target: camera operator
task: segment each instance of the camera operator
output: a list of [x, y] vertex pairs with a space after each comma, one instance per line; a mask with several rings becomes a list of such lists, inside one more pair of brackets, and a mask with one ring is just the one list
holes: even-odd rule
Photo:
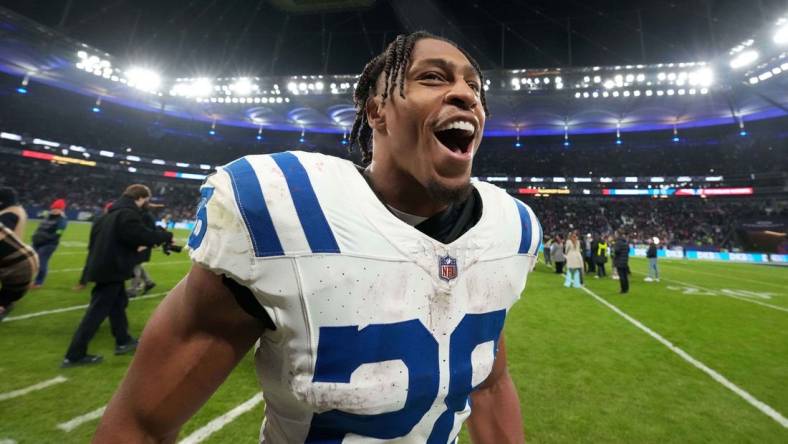
[[151, 199], [151, 191], [147, 186], [139, 184], [129, 185], [118, 200], [114, 202], [107, 213], [99, 218], [93, 225], [90, 236], [88, 260], [86, 266], [86, 276], [88, 281], [96, 282], [91, 294], [91, 301], [82, 320], [73, 337], [61, 367], [99, 363], [104, 359], [100, 356], [87, 354], [88, 344], [105, 318], [109, 316], [111, 330], [116, 342], [115, 355], [132, 352], [136, 349], [137, 340], [128, 333], [128, 323], [125, 310], [128, 303], [128, 297], [123, 282], [132, 276], [134, 267], [138, 262], [140, 248], [172, 243], [172, 233], [151, 229], [144, 224], [141, 209]]

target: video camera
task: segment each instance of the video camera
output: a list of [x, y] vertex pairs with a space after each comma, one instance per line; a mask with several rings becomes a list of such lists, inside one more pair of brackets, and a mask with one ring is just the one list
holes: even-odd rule
[[171, 252], [180, 253], [182, 252], [184, 246], [180, 246], [173, 243], [165, 243], [163, 244], [162, 245], [162, 250], [165, 255], [170, 255]]
[[[177, 253], [181, 253], [183, 249], [183, 246], [177, 245], [170, 241], [171, 242], [166, 242], [162, 244], [162, 250], [165, 255], [170, 255], [172, 252]], [[163, 227], [155, 227], [159, 231], [166, 231]]]

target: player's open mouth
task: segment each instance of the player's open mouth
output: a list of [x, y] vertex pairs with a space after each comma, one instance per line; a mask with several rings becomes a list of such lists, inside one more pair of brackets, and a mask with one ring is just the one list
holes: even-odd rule
[[466, 154], [471, 151], [476, 131], [474, 124], [466, 120], [456, 120], [444, 123], [439, 126], [434, 132], [436, 138], [444, 147], [457, 154]]

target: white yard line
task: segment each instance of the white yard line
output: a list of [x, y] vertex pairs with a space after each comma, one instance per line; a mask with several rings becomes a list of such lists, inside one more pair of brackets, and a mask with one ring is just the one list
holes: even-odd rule
[[44, 381], [38, 383], [25, 388], [12, 391], [4, 393], [0, 393], [0, 401], [2, 401], [22, 396], [35, 391], [41, 390], [54, 385], [62, 383], [67, 381], [68, 379], [62, 376], [57, 376], [57, 377]]
[[[146, 264], [146, 267], [153, 267], [161, 265], [167, 265], [187, 263], [192, 262], [189, 260], [181, 260], [177, 261], [153, 262]], [[71, 268], [50, 270], [47, 272], [51, 273], [66, 272], [83, 271], [83, 266], [78, 268]]]
[[[709, 292], [718, 293], [719, 295], [740, 300], [746, 302], [763, 306], [769, 308], [785, 312], [788, 312], [788, 308], [770, 304], [735, 295], [730, 294], [713, 289], [702, 287], [691, 283], [680, 281], [674, 279], [660, 278], [661, 281], [671, 282]], [[632, 271], [634, 274], [646, 275], [648, 274], [636, 271]]]
[[84, 424], [95, 420], [101, 418], [106, 408], [106, 405], [95, 410], [83, 415], [74, 418], [66, 422], [57, 425], [56, 427], [61, 430], [65, 432], [69, 432]]
[[690, 269], [685, 266], [689, 264], [683, 264], [672, 262], [666, 264], [673, 266], [677, 266], [676, 269], [687, 272], [692, 273], [710, 276], [717, 278], [726, 278], [730, 280], [734, 280], [748, 282], [753, 283], [758, 285], [762, 285], [776, 287], [784, 290], [786, 287], [785, 285], [768, 282], [740, 277], [736, 275], [728, 274], [721, 274], [713, 273]]
[[643, 324], [593, 292], [585, 287], [580, 288], [601, 303], [632, 324], [665, 346], [684, 360], [705, 373], [726, 388], [730, 390], [760, 411], [774, 420], [784, 428], [788, 428], [788, 419], [773, 408], [761, 401], [757, 399], [749, 393], [736, 385], [719, 373], [704, 364], [690, 355], [689, 354]]
[[10, 439], [0, 439], [0, 444], [16, 444], [18, 443], [14, 440]]
[[214, 419], [179, 442], [179, 444], [196, 444], [203, 441], [222, 428], [226, 425], [233, 421], [239, 416], [251, 410], [263, 401], [263, 397], [262, 393], [258, 393], [248, 400], [232, 409], [226, 413]]
[[[82, 305], [73, 306], [56, 309], [37, 312], [16, 316], [10, 316], [4, 319], [3, 323], [33, 318], [53, 314], [66, 312], [83, 309], [89, 306], [87, 303]], [[168, 294], [165, 292], [161, 292], [148, 295], [140, 296], [129, 299], [130, 302], [158, 297]]]

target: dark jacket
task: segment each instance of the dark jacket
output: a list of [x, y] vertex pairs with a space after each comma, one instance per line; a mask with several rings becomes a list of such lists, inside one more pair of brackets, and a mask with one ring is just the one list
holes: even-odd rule
[[647, 250], [646, 255], [647, 258], [657, 258], [657, 249], [656, 245], [652, 243], [653, 244], [650, 244]]
[[41, 221], [38, 227], [32, 237], [32, 245], [37, 248], [46, 245], [58, 245], [61, 236], [67, 225], [67, 220], [65, 216], [51, 214]]
[[88, 281], [101, 282], [120, 282], [132, 277], [134, 267], [139, 261], [138, 246], [145, 246], [151, 247], [171, 241], [172, 233], [154, 230], [146, 227], [143, 221], [141, 212], [132, 199], [123, 195], [110, 207], [109, 211], [94, 222], [90, 235], [89, 252], [86, 268], [86, 277]]
[[[151, 212], [146, 209], [142, 209], [141, 214], [142, 220], [145, 227], [151, 230], [156, 230], [156, 225], [155, 218]], [[150, 262], [152, 249], [147, 247], [146, 249], [138, 253], [137, 263], [141, 263]]]
[[613, 249], [613, 263], [615, 267], [624, 267], [628, 266], [629, 250], [629, 246], [627, 242], [624, 238], [620, 238], [615, 241]]

